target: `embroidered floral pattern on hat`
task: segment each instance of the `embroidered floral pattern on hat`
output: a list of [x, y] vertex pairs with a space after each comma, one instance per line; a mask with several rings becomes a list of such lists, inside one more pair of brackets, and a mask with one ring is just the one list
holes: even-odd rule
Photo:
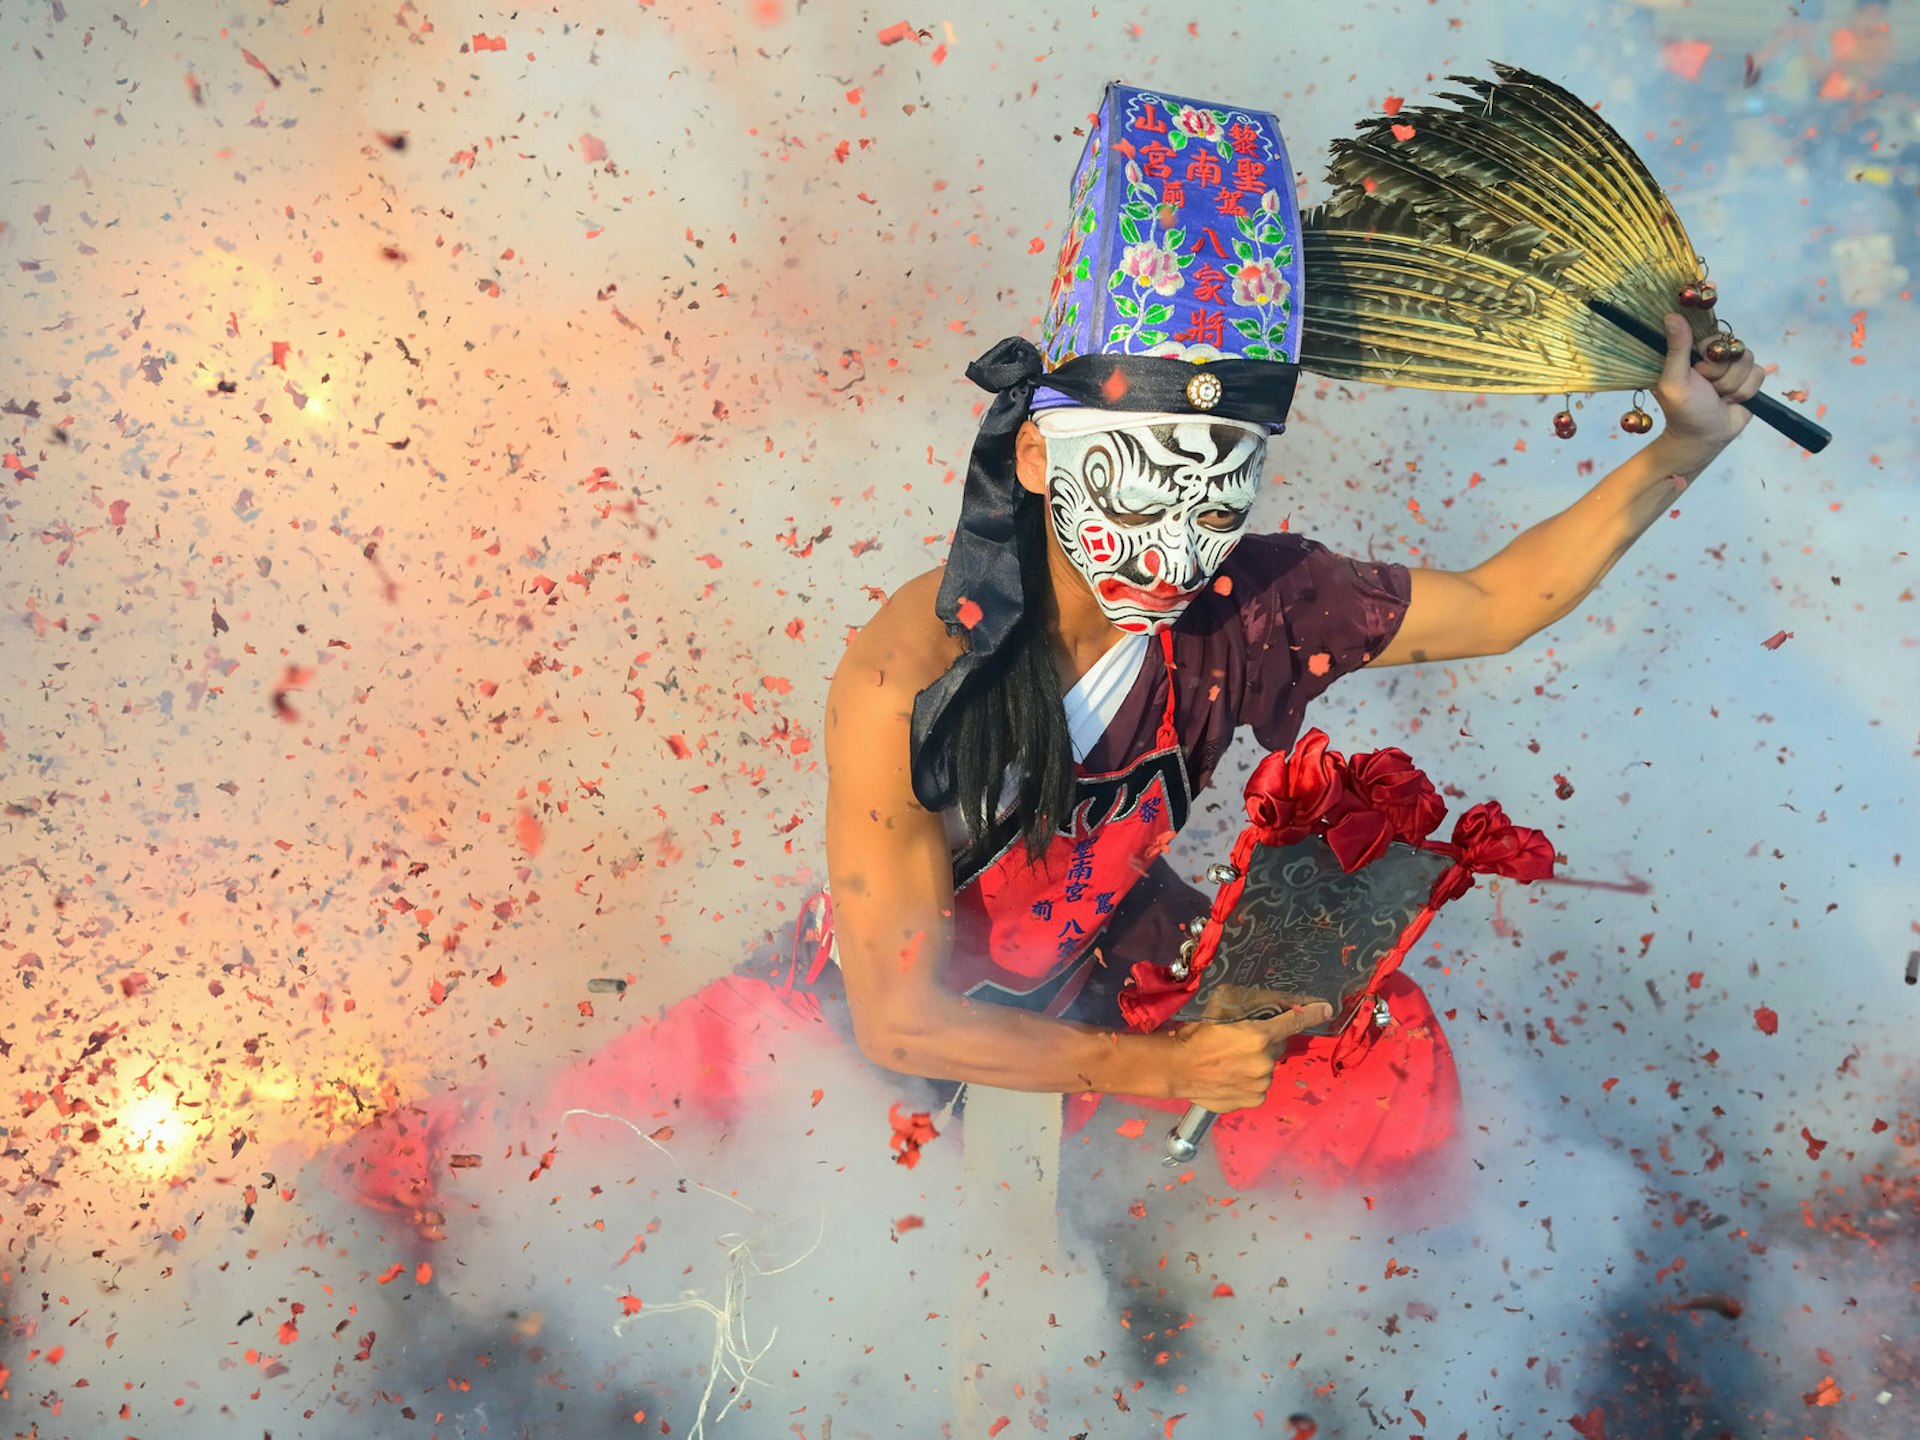
[[1237, 358], [1291, 363], [1298, 352], [1299, 222], [1291, 169], [1277, 123], [1271, 114], [1110, 85], [1073, 181], [1067, 228], [1043, 325], [1043, 351], [1050, 369], [1086, 353], [1162, 356], [1192, 360]]
[[[1067, 233], [1060, 250], [1042, 333], [1048, 337], [1069, 337], [1077, 331], [1080, 307], [1078, 288], [1091, 278], [1090, 260], [1082, 253], [1085, 241], [1098, 230], [1098, 215], [1092, 193], [1101, 173], [1101, 140], [1097, 128], [1089, 139], [1087, 149], [1073, 182]], [[1053, 368], [1073, 357], [1073, 351], [1054, 348], [1049, 342], [1045, 352], [1048, 365]]]

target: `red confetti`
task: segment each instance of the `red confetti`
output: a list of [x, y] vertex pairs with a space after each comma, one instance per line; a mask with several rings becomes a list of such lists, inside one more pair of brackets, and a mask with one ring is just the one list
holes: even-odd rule
[[286, 362], [291, 346], [289, 342], [275, 341], [272, 345], [272, 362], [275, 366], [284, 370], [287, 368]]
[[637, 1296], [630, 1293], [617, 1297], [623, 1314], [632, 1315], [640, 1313], [642, 1309], [642, 1300]]
[[1763, 647], [1771, 650], [1778, 650], [1788, 639], [1793, 638], [1793, 632], [1781, 630], [1762, 642]]
[[1230, 596], [1233, 590], [1233, 582], [1230, 576], [1221, 573], [1213, 582], [1212, 587], [1214, 592], [1222, 596]]
[[1405, 103], [1403, 97], [1388, 95], [1383, 102], [1383, 110], [1386, 115], [1391, 116], [1398, 114]]
[[1674, 73], [1689, 81], [1697, 81], [1712, 49], [1710, 43], [1695, 40], [1669, 42], [1662, 46], [1664, 64]]
[[1807, 1127], [1803, 1126], [1801, 1132], [1802, 1137], [1807, 1143], [1807, 1152], [1809, 1159], [1818, 1160], [1829, 1142], [1813, 1137]]
[[506, 43], [504, 35], [490, 37], [476, 32], [472, 38], [471, 44], [474, 51], [497, 51], [504, 52], [506, 48]]
[[987, 1431], [989, 1437], [996, 1436], [1010, 1424], [1010, 1417], [1003, 1415], [992, 1422]]
[[1595, 1406], [1585, 1414], [1568, 1417], [1567, 1422], [1575, 1432], [1586, 1440], [1607, 1440], [1606, 1428], [1601, 1407]]
[[692, 752], [685, 738], [677, 733], [667, 737], [667, 742], [675, 757], [681, 759], [688, 759]]
[[889, 1120], [894, 1132], [889, 1143], [894, 1152], [895, 1163], [912, 1168], [919, 1162], [921, 1148], [939, 1134], [932, 1125], [930, 1112], [914, 1112], [910, 1115], [903, 1113], [897, 1102], [890, 1106]]
[[1233, 1288], [1230, 1284], [1223, 1282], [1216, 1285], [1212, 1292], [1213, 1298], [1229, 1298], [1235, 1295]]
[[1814, 1392], [1804, 1394], [1803, 1398], [1809, 1406], [1822, 1407], [1837, 1404], [1842, 1397], [1842, 1392], [1830, 1375], [1823, 1378]]
[[130, 502], [124, 499], [112, 502], [108, 507], [110, 523], [116, 527], [122, 527], [126, 524], [128, 510]]
[[918, 32], [909, 22], [901, 21], [880, 30], [877, 34], [878, 43], [883, 46], [891, 46], [916, 37]]
[[924, 1227], [926, 1222], [923, 1217], [915, 1215], [908, 1215], [897, 1218], [893, 1225], [893, 1229], [896, 1235]]
[[1409, 124], [1396, 124], [1391, 127], [1393, 135], [1397, 141], [1403, 142], [1413, 139], [1416, 133], [1415, 127]]
[[1779, 1023], [1777, 1013], [1769, 1007], [1763, 1005], [1756, 1008], [1753, 1013], [1756, 1026], [1762, 1033], [1769, 1035], [1777, 1033]]
[[515, 829], [516, 840], [524, 852], [530, 857], [537, 855], [543, 843], [544, 832], [540, 821], [528, 810], [523, 809], [516, 822]]
[[281, 81], [260, 59], [249, 50], [242, 48], [241, 53], [246, 62], [266, 76], [275, 89], [280, 87]]
[[960, 600], [957, 612], [957, 616], [961, 624], [970, 630], [979, 624], [984, 617], [983, 609], [970, 598], [963, 596]]

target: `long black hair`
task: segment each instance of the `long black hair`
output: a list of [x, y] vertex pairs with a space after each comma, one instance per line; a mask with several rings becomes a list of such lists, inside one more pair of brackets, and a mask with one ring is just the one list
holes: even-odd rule
[[[1051, 632], [1056, 622], [1048, 559], [1048, 521], [1045, 497], [1022, 492], [1016, 502], [1015, 523], [1024, 603], [1024, 617], [953, 701], [951, 730], [953, 794], [967, 832], [969, 849], [1001, 845], [1009, 832], [1023, 841], [1029, 859], [1039, 859], [1067, 820], [1074, 805], [1074, 762], [1060, 681], [1052, 653]], [[998, 807], [1010, 776], [1018, 782], [1012, 810], [1005, 824], [996, 824]]]

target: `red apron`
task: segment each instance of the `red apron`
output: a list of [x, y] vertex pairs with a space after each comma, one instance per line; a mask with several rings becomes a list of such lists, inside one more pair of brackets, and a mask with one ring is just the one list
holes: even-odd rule
[[947, 982], [957, 992], [1057, 1017], [1080, 995], [1101, 956], [1097, 942], [1109, 915], [1168, 846], [1189, 815], [1191, 798], [1185, 764], [1174, 723], [1175, 709], [1170, 634], [1163, 630], [1159, 638], [1170, 685], [1153, 750], [1118, 772], [1089, 775], [1076, 768], [1075, 805], [1067, 823], [1038, 862], [1030, 862], [1018, 837], [1002, 835], [976, 851], [964, 852], [955, 862], [954, 946]]

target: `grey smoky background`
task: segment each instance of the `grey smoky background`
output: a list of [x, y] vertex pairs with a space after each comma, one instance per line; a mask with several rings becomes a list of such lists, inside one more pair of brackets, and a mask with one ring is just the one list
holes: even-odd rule
[[[1920, 1423], [1914, 1308], [1916, 1107], [1905, 961], [1916, 930], [1914, 505], [1917, 19], [1910, 5], [1796, 4], [975, 5], [952, 15], [789, 0], [568, 7], [22, 2], [0, 7], [0, 667], [0, 951], [5, 958], [0, 1407], [16, 1434], [63, 1435], [939, 1434], [968, 1385], [1002, 1433], [1372, 1435], [1911, 1435]], [[1110, 1105], [1061, 1157], [1062, 1232], [1050, 1261], [981, 1243], [978, 1219], [1030, 1178], [969, 1175], [959, 1121], [898, 1166], [889, 1116], [936, 1106], [916, 1082], [859, 1067], [826, 1042], [780, 1035], [750, 1056], [767, 1098], [726, 1121], [678, 1110], [562, 1117], [554, 1088], [618, 1036], [757, 955], [772, 974], [822, 866], [820, 710], [844, 640], [897, 585], [943, 557], [979, 404], [963, 366], [1003, 334], [1036, 333], [1085, 120], [1111, 77], [1276, 110], [1311, 204], [1327, 142], [1395, 96], [1418, 105], [1496, 58], [1540, 71], [1601, 106], [1672, 194], [1738, 332], [1837, 440], [1816, 460], [1755, 426], [1555, 633], [1505, 657], [1351, 677], [1309, 716], [1347, 750], [1401, 744], [1440, 782], [1546, 830], [1566, 859], [1559, 884], [1475, 894], [1445, 915], [1423, 982], [1448, 1020], [1466, 1095], [1458, 1177], [1440, 1192], [1228, 1191], [1203, 1162], [1182, 1181]], [[1305, 379], [1255, 518], [1373, 558], [1466, 567], [1629, 454], [1624, 394], [1574, 398], [1578, 438], [1553, 439], [1560, 400], [1365, 390]], [[415, 1116], [463, 1137], [428, 1215], [367, 1208], [339, 1182], [342, 1147], [375, 1117]], [[1196, 878], [1236, 832], [1242, 747], [1175, 852]]]

